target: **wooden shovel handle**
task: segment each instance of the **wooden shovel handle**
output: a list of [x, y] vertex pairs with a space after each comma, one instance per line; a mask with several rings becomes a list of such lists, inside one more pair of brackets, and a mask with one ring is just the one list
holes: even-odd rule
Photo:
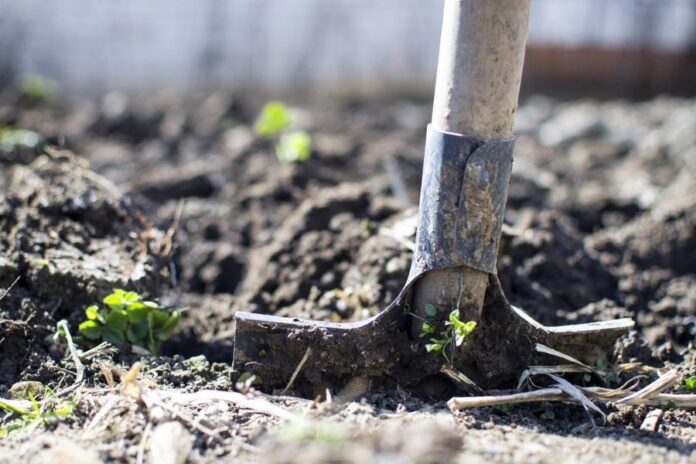
[[525, 52], [530, 0], [445, 0], [432, 119], [433, 126], [441, 131], [471, 134], [485, 139], [511, 136], [517, 106]]

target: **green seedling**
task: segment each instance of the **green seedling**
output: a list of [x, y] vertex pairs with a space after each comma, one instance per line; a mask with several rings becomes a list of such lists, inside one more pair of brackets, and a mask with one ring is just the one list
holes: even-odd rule
[[305, 161], [311, 157], [312, 141], [310, 135], [303, 131], [300, 131], [282, 135], [276, 147], [276, 154], [279, 160], [284, 163], [291, 163]]
[[[436, 337], [431, 338], [429, 343], [424, 346], [429, 353], [434, 353], [441, 354], [449, 364], [450, 362], [447, 353], [449, 349], [461, 346], [465, 340], [469, 337], [476, 327], [476, 322], [472, 321], [464, 322], [459, 319], [459, 310], [454, 310], [449, 314], [448, 319], [445, 323], [445, 329]], [[423, 324], [422, 332], [418, 335], [422, 338], [430, 335], [436, 332], [435, 325], [426, 320]], [[425, 308], [427, 315], [432, 317], [437, 314], [437, 309], [432, 305], [428, 304]]]
[[275, 149], [277, 158], [284, 163], [292, 163], [305, 161], [310, 158], [312, 151], [312, 140], [310, 135], [303, 131], [288, 131], [294, 122], [292, 112], [284, 103], [277, 101], [270, 101], [264, 105], [261, 112], [254, 125], [254, 130], [257, 135], [273, 139], [276, 141]]
[[44, 77], [37, 75], [30, 75], [22, 79], [19, 85], [19, 89], [22, 95], [36, 101], [46, 101], [50, 100], [55, 96], [56, 90], [56, 86], [53, 81]]
[[277, 101], [268, 101], [264, 106], [254, 125], [254, 130], [257, 135], [268, 137], [277, 136], [290, 126], [292, 122], [292, 118], [290, 110], [284, 103]]
[[0, 148], [4, 151], [9, 151], [21, 148], [36, 149], [43, 143], [43, 138], [37, 133], [33, 131], [12, 126], [0, 127]]
[[80, 324], [79, 329], [81, 335], [90, 340], [103, 340], [118, 346], [127, 343], [144, 348], [154, 354], [159, 353], [162, 342], [170, 338], [180, 319], [180, 313], [176, 311], [170, 313], [159, 307], [156, 302], [144, 301], [141, 296], [134, 292], [118, 289], [104, 298], [103, 303], [106, 307], [101, 308], [97, 305], [90, 306], [85, 310], [86, 320]]
[[696, 391], [696, 376], [692, 376], [690, 377], [685, 379], [684, 382], [684, 386], [687, 391], [692, 392]]
[[31, 262], [33, 268], [40, 270], [45, 268], [49, 268], [50, 271], [51, 267], [51, 262], [47, 259], [42, 258], [38, 258], [34, 260]]
[[37, 401], [33, 393], [28, 393], [27, 397], [30, 407], [26, 408], [17, 404], [17, 402], [5, 401], [0, 399], [0, 409], [10, 414], [11, 420], [6, 424], [0, 426], [0, 439], [15, 431], [30, 427], [34, 427], [45, 424], [52, 420], [71, 415], [75, 406], [74, 402], [55, 399], [50, 397], [53, 393], [45, 389], [43, 396], [46, 398], [41, 403]]

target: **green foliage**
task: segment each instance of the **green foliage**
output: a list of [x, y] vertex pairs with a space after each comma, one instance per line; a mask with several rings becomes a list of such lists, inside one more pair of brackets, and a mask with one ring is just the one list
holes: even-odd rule
[[34, 260], [31, 262], [33, 268], [40, 270], [41, 269], [47, 268], [51, 269], [51, 264], [49, 260], [47, 259], [42, 258], [38, 258]]
[[426, 304], [425, 306], [425, 310], [426, 314], [430, 317], [435, 317], [437, 314], [437, 309], [434, 305], [430, 304]]
[[93, 304], [85, 309], [86, 320], [79, 325], [79, 332], [86, 338], [92, 340], [103, 340], [116, 345], [120, 345], [126, 342], [142, 347], [154, 354], [158, 354], [162, 342], [168, 339], [172, 334], [180, 318], [180, 313], [176, 311], [170, 313], [160, 308], [157, 303], [150, 301], [143, 301], [139, 294], [116, 288], [113, 293], [106, 296], [103, 301], [105, 309]]
[[54, 82], [44, 77], [37, 75], [29, 75], [23, 79], [19, 84], [19, 89], [22, 94], [23, 95], [36, 101], [46, 101], [51, 99], [55, 96], [56, 90], [56, 86]]
[[36, 400], [33, 393], [28, 393], [28, 399], [30, 403], [30, 408], [25, 408], [9, 401], [0, 400], [0, 409], [10, 414], [14, 418], [6, 424], [0, 425], [0, 438], [5, 437], [14, 431], [23, 429], [30, 426], [34, 426], [46, 424], [51, 420], [71, 415], [75, 404], [71, 401], [66, 401], [50, 398], [53, 392], [45, 391], [43, 396], [47, 397], [43, 405]]
[[475, 329], [477, 324], [473, 321], [463, 322], [459, 320], [459, 310], [455, 310], [450, 313], [446, 324], [451, 330], [454, 336], [456, 346], [460, 346], [463, 342]]
[[690, 377], [685, 379], [684, 382], [684, 386], [687, 391], [692, 392], [696, 391], [696, 376], [692, 376]]
[[12, 126], [0, 127], [0, 150], [9, 151], [20, 148], [37, 149], [43, 142], [43, 138], [37, 133], [33, 131]]
[[[465, 339], [471, 335], [476, 327], [476, 322], [472, 321], [464, 322], [459, 319], [459, 310], [454, 310], [449, 314], [448, 319], [445, 323], [445, 329], [435, 337], [429, 339], [430, 343], [425, 344], [426, 352], [440, 354], [449, 362], [447, 354], [447, 350], [453, 346], [461, 346]], [[422, 338], [436, 333], [436, 327], [432, 322], [426, 321], [423, 324], [422, 332], [418, 335]], [[428, 304], [425, 308], [426, 312], [429, 316], [433, 316], [437, 314], [437, 309], [432, 305]]]
[[434, 324], [427, 321], [423, 323], [422, 327], [422, 331], [419, 335], [420, 338], [427, 336], [436, 332], [436, 328]]
[[290, 163], [306, 161], [311, 157], [312, 151], [312, 141], [311, 137], [307, 132], [301, 131], [296, 131], [288, 132], [288, 130], [293, 123], [293, 118], [291, 110], [284, 104], [278, 101], [268, 101], [264, 106], [254, 125], [254, 130], [257, 135], [272, 138], [276, 140], [276, 155], [279, 160], [284, 163]]
[[303, 131], [300, 131], [282, 135], [276, 147], [276, 154], [280, 162], [289, 163], [305, 161], [310, 158], [312, 149], [312, 141], [310, 135]]
[[292, 122], [291, 114], [289, 109], [286, 105], [279, 101], [269, 101], [264, 106], [254, 125], [254, 130], [257, 135], [269, 137], [276, 136], [289, 127]]

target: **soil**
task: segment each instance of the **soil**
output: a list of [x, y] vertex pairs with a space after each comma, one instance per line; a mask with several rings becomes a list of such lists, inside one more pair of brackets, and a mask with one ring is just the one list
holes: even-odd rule
[[[696, 458], [696, 412], [666, 409], [655, 431], [639, 430], [651, 408], [607, 405], [607, 422], [593, 424], [579, 405], [546, 403], [502, 408], [480, 408], [452, 415], [443, 401], [425, 398], [400, 387], [367, 393], [361, 384], [313, 401], [278, 392], [269, 400], [312, 420], [291, 424], [256, 411], [221, 403], [189, 403], [176, 412], [151, 407], [109, 388], [111, 376], [141, 362], [140, 381], [153, 389], [181, 392], [234, 389], [239, 376], [231, 367], [235, 312], [239, 310], [338, 322], [358, 321], [376, 313], [397, 295], [408, 275], [411, 253], [405, 245], [414, 231], [413, 213], [418, 200], [424, 136], [430, 108], [417, 101], [370, 102], [335, 101], [297, 111], [313, 136], [314, 154], [306, 163], [279, 164], [271, 142], [256, 138], [251, 127], [262, 101], [221, 92], [192, 96], [151, 95], [128, 98], [115, 93], [93, 101], [34, 101], [8, 88], [0, 96], [0, 124], [34, 130], [40, 137], [35, 147], [0, 145], [0, 286], [7, 291], [0, 301], [0, 398], [19, 382], [36, 381], [56, 391], [75, 382], [75, 368], [64, 341], [52, 337], [58, 320], [66, 319], [75, 336], [85, 308], [116, 288], [131, 288], [168, 307], [188, 307], [177, 331], [158, 357], [129, 348], [102, 350], [85, 362], [86, 385], [71, 396], [76, 405], [72, 415], [1, 437], [0, 462], [131, 462], [177, 448], [188, 462], [597, 462], [693, 462]], [[608, 101], [561, 102], [532, 96], [518, 109], [515, 159], [497, 271], [506, 297], [543, 323], [552, 325], [633, 317], [637, 328], [617, 344], [613, 362], [638, 361], [652, 367], [678, 367], [684, 376], [696, 374], [693, 354], [696, 320], [696, 100], [660, 98], [644, 102]], [[386, 235], [384, 229], [400, 232], [402, 241]]]

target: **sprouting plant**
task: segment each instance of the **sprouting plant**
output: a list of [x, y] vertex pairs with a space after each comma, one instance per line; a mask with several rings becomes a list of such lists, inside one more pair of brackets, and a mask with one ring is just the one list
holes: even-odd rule
[[56, 84], [51, 80], [39, 75], [28, 75], [19, 82], [19, 89], [22, 94], [23, 95], [36, 101], [46, 101], [51, 99], [55, 96], [56, 90]]
[[51, 264], [49, 260], [44, 258], [38, 258], [34, 260], [31, 262], [33, 268], [40, 270], [45, 268], [49, 268], [50, 271], [51, 267]]
[[142, 347], [154, 354], [158, 354], [162, 342], [168, 339], [172, 334], [180, 318], [180, 313], [176, 311], [170, 313], [159, 307], [156, 302], [144, 301], [138, 293], [116, 289], [112, 293], [106, 296], [103, 301], [105, 308], [93, 305], [85, 309], [86, 320], [80, 324], [79, 331], [86, 338], [93, 340], [103, 340], [116, 345], [120, 345], [126, 342]]
[[[430, 342], [425, 345], [426, 350], [431, 353], [441, 354], [449, 364], [450, 361], [447, 352], [449, 348], [461, 346], [465, 339], [473, 332], [476, 327], [476, 322], [473, 321], [463, 322], [459, 319], [459, 310], [454, 310], [449, 314], [448, 319], [445, 323], [445, 330], [441, 331], [437, 336], [430, 338]], [[422, 327], [422, 331], [419, 336], [422, 338], [436, 333], [436, 327], [431, 321], [425, 321]], [[428, 304], [425, 308], [426, 314], [432, 317], [437, 314], [437, 309], [432, 305]]]
[[5, 437], [12, 432], [18, 430], [28, 427], [32, 427], [48, 423], [50, 420], [71, 415], [75, 406], [72, 401], [60, 400], [55, 398], [51, 398], [52, 392], [46, 389], [43, 396], [46, 398], [41, 403], [37, 401], [33, 393], [28, 393], [27, 398], [29, 402], [29, 407], [27, 407], [20, 401], [0, 400], [0, 409], [10, 414], [13, 419], [6, 424], [0, 426], [0, 438]]
[[255, 132], [259, 135], [269, 137], [278, 135], [290, 126], [292, 119], [289, 108], [283, 103], [279, 101], [269, 101], [264, 106], [260, 114], [255, 123], [254, 128]]
[[40, 146], [43, 142], [42, 137], [37, 133], [33, 131], [12, 126], [2, 126], [0, 129], [0, 149], [7, 151], [13, 150], [19, 148], [25, 148], [34, 149]]
[[310, 135], [303, 131], [299, 131], [282, 135], [276, 147], [276, 153], [278, 158], [281, 162], [290, 163], [301, 161], [305, 161], [311, 157], [311, 145], [312, 143]]
[[261, 112], [254, 125], [254, 129], [257, 135], [270, 138], [276, 140], [276, 155], [281, 162], [286, 163], [302, 162], [310, 158], [312, 151], [312, 141], [311, 137], [307, 132], [301, 131], [288, 131], [294, 121], [291, 110], [283, 103], [278, 101], [270, 101], [264, 105]]
[[684, 386], [686, 390], [692, 392], [696, 391], [696, 376], [692, 376], [687, 378], [684, 380]]

